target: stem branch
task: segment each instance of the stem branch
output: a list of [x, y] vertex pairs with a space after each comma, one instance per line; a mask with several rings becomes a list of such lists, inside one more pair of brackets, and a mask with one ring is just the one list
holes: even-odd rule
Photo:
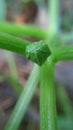
[[52, 56], [54, 61], [56, 62], [62, 60], [73, 60], [73, 45], [69, 45], [71, 46], [64, 46], [60, 48], [51, 55]]
[[49, 30], [53, 33], [54, 33], [58, 32], [59, 24], [59, 0], [49, 0], [51, 1], [47, 0], [50, 2], [48, 2], [49, 6], [50, 16], [49, 20], [50, 18], [50, 27], [49, 25], [50, 29]]
[[30, 44], [31, 42], [26, 41], [16, 37], [12, 36], [8, 34], [4, 33], [1, 32], [0, 35], [0, 47], [1, 49], [5, 49], [11, 51], [21, 54], [25, 55], [25, 52], [26, 46]]
[[0, 23], [0, 32], [6, 32], [10, 34], [24, 36], [29, 36], [38, 38], [42, 39], [41, 38], [43, 39], [46, 38], [47, 34], [47, 32], [42, 29], [35, 26], [29, 25], [24, 24], [24, 25], [17, 24], [2, 22], [4, 23]]
[[24, 86], [23, 92], [22, 92], [20, 97], [15, 107], [14, 111], [13, 111], [11, 116], [7, 124], [6, 125], [5, 129], [3, 130], [18, 130], [19, 126], [24, 115], [25, 114], [29, 104], [33, 95], [35, 91], [39, 80], [39, 75], [40, 69], [36, 64], [27, 82], [25, 88]]
[[54, 79], [54, 63], [53, 65], [52, 61], [49, 61], [48, 63], [48, 61], [42, 66], [41, 71], [41, 75], [40, 90], [40, 130], [57, 130], [56, 115], [56, 109], [55, 94]]

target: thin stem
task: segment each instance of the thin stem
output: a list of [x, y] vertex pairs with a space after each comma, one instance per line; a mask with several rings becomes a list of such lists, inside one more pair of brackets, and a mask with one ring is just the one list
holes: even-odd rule
[[2, 23], [5, 19], [6, 17], [6, 1], [4, 0], [0, 0], [0, 23], [2, 20]]
[[12, 85], [12, 87], [17, 94], [20, 95], [20, 94], [22, 90], [22, 88], [19, 82], [18, 81], [18, 77], [19, 79], [17, 70], [16, 65], [14, 59], [14, 57], [12, 53], [8, 51], [5, 51], [5, 55], [7, 59], [8, 64], [10, 71], [11, 76], [6, 76], [7, 81], [11, 83]]
[[55, 42], [53, 40], [56, 34], [57, 36], [59, 29], [59, 0], [48, 0], [48, 11], [49, 13], [47, 14], [50, 14], [49, 20], [50, 20], [48, 31], [48, 36], [47, 37], [48, 41], [48, 45], [51, 51], [52, 51], [53, 46], [55, 46]]
[[[28, 36], [32, 36], [37, 38], [41, 38], [42, 39], [47, 37], [48, 32], [47, 32], [44, 30], [35, 26], [29, 25], [24, 25], [26, 24], [23, 25], [11, 23], [6, 22], [8, 23], [4, 22], [0, 22], [0, 32], [3, 32], [15, 35]], [[62, 41], [68, 42], [72, 40], [73, 40], [73, 32], [69, 32], [71, 33], [61, 34], [58, 35], [60, 36], [62, 36], [60, 37], [64, 40]], [[60, 14], [55, 14], [57, 15], [56, 17], [60, 16], [59, 15]], [[51, 25], [48, 26], [51, 28], [51, 26], [54, 27]], [[58, 18], [55, 20], [59, 21]], [[58, 9], [57, 13], [60, 11]], [[60, 23], [58, 22], [56, 26]], [[53, 24], [51, 22], [49, 23]], [[58, 31], [58, 26], [57, 29]], [[51, 21], [51, 19], [49, 20]], [[55, 22], [54, 23], [55, 25]]]
[[[54, 65], [52, 61], [50, 59], [49, 61], [49, 65], [47, 61], [42, 67], [41, 70], [41, 81], [40, 96], [40, 130], [57, 130], [56, 112], [56, 105], [55, 98], [54, 77]], [[53, 45], [51, 45], [52, 43], [51, 41], [53, 37], [58, 31], [58, 27], [59, 21], [58, 22], [59, 16], [59, 0], [50, 0], [50, 23], [48, 33], [49, 37], [49, 39], [47, 35], [47, 39], [49, 40], [48, 44], [50, 48], [51, 49]], [[49, 0], [48, 0], [48, 4], [49, 4]]]
[[5, 129], [3, 130], [18, 130], [19, 126], [24, 115], [25, 114], [29, 104], [34, 93], [36, 89], [39, 79], [40, 68], [36, 65], [35, 66], [28, 80], [24, 89], [23, 88], [23, 92], [22, 92], [20, 97], [15, 107], [14, 111], [13, 111], [11, 116], [7, 124], [6, 125]]
[[51, 33], [55, 33], [58, 32], [59, 24], [59, 0], [49, 0], [51, 1], [48, 0], [49, 8], [50, 16], [49, 20], [50, 18], [50, 22], [49, 29], [51, 32]]
[[42, 39], [46, 38], [47, 34], [47, 32], [42, 29], [35, 26], [29, 25], [24, 24], [24, 25], [17, 24], [2, 22], [4, 23], [0, 23], [0, 32], [6, 32], [10, 34], [17, 35], [21, 36], [19, 35], [24, 36], [29, 36], [38, 38]]
[[60, 48], [58, 48], [58, 50], [54, 52], [51, 56], [53, 57], [54, 62], [56, 62], [62, 60], [73, 60], [73, 45], [69, 45], [71, 46], [64, 46]]
[[11, 77], [14, 77], [14, 79], [18, 79], [18, 74], [15, 62], [14, 57], [12, 53], [8, 51], [5, 51], [5, 56], [6, 56], [9, 68], [10, 69]]
[[31, 42], [26, 41], [16, 37], [12, 36], [8, 34], [4, 33], [1, 32], [0, 35], [0, 47], [1, 49], [5, 49], [11, 51], [21, 54], [23, 54], [24, 56], [25, 52], [26, 46], [30, 44]]
[[43, 64], [43, 63], [51, 53], [48, 46], [45, 41], [34, 42], [34, 44], [31, 44], [31, 42], [26, 41], [16, 37], [12, 36], [8, 34], [2, 33], [0, 33], [0, 48], [3, 49], [9, 50], [17, 53], [25, 55], [25, 56], [34, 62], [40, 65]]
[[42, 66], [41, 71], [40, 90], [40, 130], [57, 130], [56, 115], [56, 109], [55, 94], [54, 79], [54, 63], [53, 65], [52, 61], [48, 61], [50, 62], [47, 62]]

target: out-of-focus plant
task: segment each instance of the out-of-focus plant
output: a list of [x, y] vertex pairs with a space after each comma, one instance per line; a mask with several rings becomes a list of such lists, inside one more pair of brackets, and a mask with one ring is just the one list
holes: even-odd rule
[[[13, 86], [13, 87], [15, 91], [16, 91], [19, 96], [22, 90], [17, 80], [18, 80], [18, 76], [16, 67], [15, 63], [14, 58], [11, 52], [7, 51], [4, 52], [4, 53], [7, 60], [10, 71], [11, 75], [9, 76], [7, 76], [7, 80], [14, 85]], [[1, 1], [3, 0], [0, 0], [0, 7], [1, 5], [0, 10], [0, 21], [3, 22], [5, 21], [6, 17], [6, 12], [7, 4], [5, 0]], [[18, 87], [17, 88], [17, 86], [18, 86]]]
[[6, 10], [5, 12], [6, 8], [6, 4], [5, 0], [0, 0], [0, 21], [3, 21], [4, 20], [6, 15]]
[[57, 96], [59, 97], [57, 97], [59, 101], [61, 109], [61, 111], [64, 113], [61, 113], [58, 117], [58, 124], [60, 129], [68, 130], [72, 130], [73, 128], [72, 121], [73, 123], [73, 108], [72, 103], [67, 92], [63, 86], [62, 85], [58, 85], [57, 92]]
[[63, 86], [59, 85], [58, 88], [57, 92], [58, 98], [58, 99], [60, 102], [62, 110], [65, 116], [71, 118], [69, 117], [73, 117], [73, 116], [72, 112], [73, 108], [72, 104], [70, 100], [67, 92]]
[[[39, 82], [40, 82], [40, 130], [56, 130], [58, 129], [57, 125], [56, 108], [55, 96], [54, 77], [54, 69], [55, 63], [59, 61], [60, 60], [66, 60], [73, 59], [73, 45], [69, 46], [67, 46], [63, 43], [65, 43], [70, 40], [71, 40], [72, 37], [69, 36], [69, 38], [65, 35], [66, 36], [61, 36], [63, 35], [59, 33], [59, 0], [48, 0], [49, 9], [50, 15], [50, 24], [48, 28], [48, 31], [46, 32], [42, 30], [37, 27], [26, 25], [18, 25], [6, 23], [0, 23], [0, 48], [8, 50], [21, 54], [25, 55], [26, 57], [36, 63], [34, 68], [31, 74], [30, 75], [25, 87], [22, 92], [9, 120], [5, 127], [5, 130], [16, 130], [18, 129], [20, 124], [23, 117], [26, 112], [28, 106]], [[22, 38], [17, 38], [16, 35], [36, 36], [38, 38], [43, 38], [43, 40], [42, 41], [34, 42], [34, 44], [25, 40], [20, 39]]]
[[62, 28], [65, 32], [68, 31], [72, 30], [73, 23], [72, 19], [72, 15], [70, 11], [68, 11], [63, 14], [64, 16], [63, 17], [62, 24]]

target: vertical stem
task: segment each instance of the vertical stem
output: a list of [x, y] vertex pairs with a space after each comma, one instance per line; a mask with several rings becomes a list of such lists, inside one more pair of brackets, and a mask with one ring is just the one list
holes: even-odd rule
[[50, 22], [49, 29], [52, 33], [56, 33], [58, 31], [59, 25], [59, 0], [48, 0], [49, 8], [50, 16], [49, 20], [50, 18]]
[[[54, 62], [53, 64], [52, 59], [50, 59], [49, 62], [47, 62], [42, 66], [41, 71], [41, 78], [40, 82], [41, 80], [40, 85], [41, 83], [40, 90], [40, 130], [57, 130], [57, 126], [56, 111], [55, 93], [54, 82]], [[53, 36], [54, 35], [58, 32], [59, 24], [59, 0], [50, 0], [50, 1], [48, 0], [48, 6], [50, 3], [50, 16], [49, 20], [50, 18], [50, 23], [48, 33], [50, 32], [49, 39], [50, 40], [52, 40]], [[51, 50], [52, 44], [51, 46], [52, 42], [48, 42], [48, 43], [50, 47]], [[47, 38], [48, 40], [48, 37]]]
[[2, 20], [2, 23], [5, 19], [6, 17], [6, 1], [4, 0], [0, 0], [0, 23]]
[[35, 65], [35, 66], [27, 82], [25, 88], [24, 86], [23, 92], [22, 92], [20, 97], [15, 107], [14, 111], [13, 111], [11, 116], [7, 124], [6, 125], [5, 129], [3, 130], [18, 130], [20, 124], [22, 119], [23, 119], [24, 114], [25, 114], [29, 104], [33, 95], [35, 91], [39, 80], [39, 76], [40, 70], [39, 66]]
[[[55, 97], [54, 78], [54, 65], [51, 59], [50, 58], [49, 62], [47, 62], [42, 66], [41, 71], [41, 80], [40, 95], [40, 130], [57, 130], [57, 126], [56, 113], [56, 106]], [[50, 4], [50, 19], [49, 17], [50, 21], [49, 29], [48, 34], [50, 31], [49, 40], [53, 40], [52, 37], [53, 39], [53, 35], [55, 35], [58, 31], [59, 23], [58, 19], [59, 19], [58, 15], [59, 17], [59, 0], [50, 0], [50, 3], [49, 0], [48, 1], [48, 4]], [[51, 50], [52, 45], [50, 44], [54, 44], [52, 42], [48, 42], [48, 43], [50, 47]], [[48, 37], [47, 38], [48, 40]]]
[[42, 66], [41, 71], [40, 87], [40, 130], [57, 130], [56, 115], [56, 107], [55, 98], [55, 94], [54, 79], [54, 65], [52, 61], [50, 59], [49, 63], [48, 61]]
[[11, 52], [7, 51], [5, 51], [5, 55], [7, 59], [9, 67], [11, 74], [12, 78], [13, 76], [15, 80], [16, 79], [17, 81], [18, 77], [18, 74], [16, 66], [14, 59], [14, 58]]

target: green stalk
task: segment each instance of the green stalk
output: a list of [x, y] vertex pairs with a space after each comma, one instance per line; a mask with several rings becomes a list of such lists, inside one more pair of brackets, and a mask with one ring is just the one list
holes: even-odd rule
[[[54, 62], [53, 64], [52, 59], [50, 59], [49, 62], [47, 62], [42, 66], [41, 71], [41, 81], [40, 96], [40, 130], [57, 130], [57, 126], [56, 113], [56, 105], [55, 98], [54, 77]], [[49, 40], [48, 44], [50, 48], [51, 49], [54, 43], [50, 42], [53, 40], [53, 36], [58, 32], [59, 24], [59, 0], [50, 0], [50, 1], [48, 0], [48, 5], [50, 2], [50, 23], [48, 33], [49, 37], [49, 39], [47, 35], [48, 42]]]
[[7, 59], [8, 64], [10, 71], [10, 76], [6, 76], [6, 80], [10, 83], [11, 83], [13, 89], [19, 96], [22, 90], [22, 87], [18, 81], [18, 77], [19, 79], [18, 74], [15, 62], [14, 57], [11, 52], [7, 51], [5, 51], [5, 55]]
[[49, 11], [47, 12], [50, 12], [50, 19], [49, 17], [50, 23], [49, 27], [50, 33], [53, 33], [51, 34], [58, 32], [59, 24], [59, 0], [49, 0], [51, 1], [48, 0], [49, 7]]
[[0, 22], [5, 20], [6, 16], [6, 1], [4, 0], [0, 0]]
[[23, 54], [24, 56], [25, 52], [26, 46], [30, 44], [32, 42], [29, 42], [25, 40], [23, 40], [19, 38], [15, 37], [5, 33], [0, 32], [0, 47], [1, 49], [5, 49], [11, 51], [21, 54]]
[[[35, 26], [29, 25], [24, 25], [26, 24], [22, 25], [13, 23], [4, 22], [0, 22], [0, 32], [3, 32], [15, 35], [28, 36], [32, 36], [38, 38], [42, 38], [42, 39], [47, 37], [47, 35], [48, 33], [42, 29]], [[63, 41], [68, 42], [72, 40], [73, 40], [73, 32], [69, 32], [71, 33], [63, 34], [59, 34], [61, 37]], [[56, 27], [57, 25], [56, 30], [58, 30], [58, 28], [59, 24], [58, 26], [59, 22], [60, 21], [56, 19], [57, 16], [60, 16], [58, 14], [58, 10], [57, 13], [55, 11], [54, 13], [56, 13], [55, 18], [54, 20], [55, 20], [54, 24], [57, 23]], [[51, 21], [53, 20], [50, 20], [50, 24], [52, 24]], [[53, 29], [53, 26], [51, 25], [48, 27], [52, 28], [50, 27], [52, 26]], [[51, 16], [55, 14], [53, 14], [49, 17], [53, 17]], [[50, 28], [49, 35], [51, 30]], [[56, 8], [55, 5], [54, 8]], [[58, 22], [55, 21], [57, 20]]]
[[73, 45], [69, 45], [71, 46], [64, 46], [60, 48], [58, 48], [58, 50], [54, 52], [51, 56], [53, 57], [54, 62], [56, 62], [60, 60], [73, 60]]
[[48, 46], [45, 41], [34, 42], [34, 44], [31, 44], [31, 42], [26, 41], [16, 37], [10, 35], [5, 33], [0, 33], [0, 47], [1, 49], [5, 49], [11, 51], [21, 54], [25, 55], [25, 56], [34, 62], [40, 65], [45, 61], [50, 54], [51, 53]]
[[29, 104], [34, 93], [36, 89], [39, 79], [40, 68], [36, 65], [35, 66], [26, 84], [23, 90], [23, 92], [22, 92], [20, 97], [15, 107], [14, 111], [13, 111], [11, 116], [7, 124], [6, 125], [5, 129], [3, 130], [18, 130], [18, 129], [23, 117], [24, 117], [24, 113], [25, 114]]
[[14, 57], [12, 53], [8, 51], [5, 51], [5, 55], [7, 59], [8, 65], [10, 70], [11, 76], [12, 77], [17, 80], [18, 80], [18, 74], [15, 62]]
[[15, 35], [28, 36], [34, 37], [42, 39], [46, 38], [47, 34], [47, 32], [42, 29], [35, 26], [29, 25], [23, 24], [25, 25], [16, 24], [3, 22], [3, 24], [1, 21], [0, 26], [0, 32], [7, 32], [7, 33]]
[[40, 130], [57, 130], [57, 125], [56, 120], [57, 122], [56, 117], [56, 109], [55, 94], [54, 79], [54, 65], [52, 61], [50, 59], [48, 63], [48, 60], [41, 68], [41, 78], [40, 82], [41, 80], [40, 85]]
[[[53, 47], [56, 46], [56, 40], [55, 36], [59, 35], [58, 34], [59, 28], [59, 0], [48, 0], [48, 14], [50, 15], [49, 20], [50, 20], [49, 24], [48, 33], [47, 40], [48, 38], [48, 45], [51, 51], [52, 51]], [[54, 41], [55, 39], [55, 43]]]

